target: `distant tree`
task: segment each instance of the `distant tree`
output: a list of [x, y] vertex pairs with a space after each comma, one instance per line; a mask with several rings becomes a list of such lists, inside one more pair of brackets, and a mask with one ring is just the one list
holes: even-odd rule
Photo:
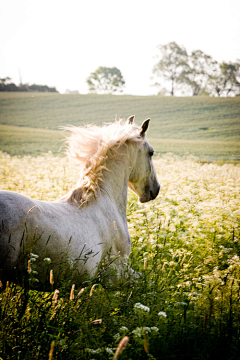
[[49, 87], [46, 85], [37, 85], [35, 84], [31, 85], [25, 84], [21, 84], [18, 86], [17, 87], [14, 83], [10, 83], [11, 78], [7, 77], [5, 78], [0, 78], [0, 91], [17, 91], [24, 92], [28, 91], [41, 92], [58, 92], [55, 87]]
[[207, 55], [200, 50], [197, 50], [192, 52], [190, 56], [188, 56], [188, 60], [187, 65], [184, 69], [180, 75], [178, 80], [179, 82], [187, 85], [191, 90], [193, 96], [201, 95], [207, 93], [206, 87], [209, 76], [213, 71], [214, 66], [214, 62], [211, 56]]
[[9, 82], [10, 82], [11, 78], [9, 77], [5, 77], [7, 78], [0, 78], [0, 81], [2, 85], [4, 85]]
[[235, 62], [228, 62], [230, 63], [223, 62], [220, 64], [215, 61], [215, 68], [213, 73], [209, 77], [208, 82], [208, 86], [210, 94], [214, 96], [240, 96], [240, 59]]
[[46, 85], [41, 85], [33, 84], [28, 86], [28, 91], [45, 92], [57, 92], [56, 88], [54, 87], [49, 87]]
[[234, 63], [230, 62], [231, 63], [227, 63], [223, 62], [220, 66], [221, 71], [223, 79], [224, 79], [224, 91], [226, 92], [226, 96], [232, 95], [236, 96], [235, 95], [239, 96], [240, 94], [240, 60], [238, 60]]
[[[170, 83], [171, 88], [170, 93], [173, 96], [175, 93], [175, 88], [176, 84], [180, 82], [182, 72], [187, 68], [187, 62], [188, 56], [185, 48], [180, 46], [175, 42], [171, 42], [165, 45], [159, 45], [158, 48], [161, 53], [161, 58], [159, 62], [154, 66], [153, 71], [154, 74]], [[162, 86], [158, 83], [155, 83], [156, 86]]]
[[223, 74], [222, 74], [220, 65], [217, 61], [213, 61], [212, 66], [212, 70], [211, 74], [209, 74], [206, 86], [210, 95], [212, 96], [216, 96], [221, 97], [219, 96], [224, 95], [224, 89], [225, 85], [224, 84], [225, 82]]
[[10, 83], [11, 79], [10, 77], [5, 77], [7, 78], [0, 78], [0, 91], [18, 91], [18, 87], [13, 83]]
[[86, 81], [89, 87], [89, 90], [92, 92], [107, 94], [111, 94], [115, 92], [120, 92], [122, 91], [125, 84], [125, 81], [119, 69], [115, 67], [111, 68], [103, 67], [99, 67], [96, 71], [90, 74]]

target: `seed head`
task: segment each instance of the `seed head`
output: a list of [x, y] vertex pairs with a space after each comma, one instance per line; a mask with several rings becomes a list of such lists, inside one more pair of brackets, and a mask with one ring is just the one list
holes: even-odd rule
[[96, 284], [94, 284], [91, 289], [90, 292], [89, 296], [92, 296], [94, 288], [95, 288]]
[[147, 354], [149, 353], [149, 346], [146, 332], [145, 328], [143, 328], [143, 332], [144, 342], [144, 349]]
[[28, 210], [27, 215], [31, 212], [34, 211], [32, 210], [38, 206], [36, 205], [34, 206]]
[[54, 284], [53, 271], [54, 270], [50, 270], [50, 284], [53, 285]]
[[71, 289], [70, 296], [70, 300], [74, 300], [74, 294], [75, 284], [73, 284]]
[[31, 260], [28, 260], [28, 273], [30, 274], [32, 270], [31, 267]]
[[77, 297], [80, 297], [83, 292], [84, 292], [85, 288], [83, 288], [78, 292]]
[[52, 341], [51, 344], [49, 354], [49, 360], [52, 360], [53, 358], [53, 354], [55, 342], [56, 341]]
[[55, 304], [57, 301], [58, 296], [59, 292], [60, 291], [56, 289], [54, 292], [53, 297], [52, 299]]
[[145, 258], [144, 261], [143, 269], [146, 270], [147, 266], [147, 262]]
[[119, 342], [117, 349], [113, 358], [113, 360], [117, 360], [119, 355], [122, 354], [122, 353], [124, 349], [128, 343], [129, 342], [129, 338], [130, 337], [126, 336]]

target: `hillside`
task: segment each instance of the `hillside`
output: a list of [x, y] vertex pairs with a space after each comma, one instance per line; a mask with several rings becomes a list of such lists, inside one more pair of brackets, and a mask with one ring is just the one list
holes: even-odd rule
[[66, 95], [50, 93], [0, 93], [0, 150], [5, 151], [13, 155], [20, 154], [36, 155], [41, 153], [51, 151], [55, 154], [62, 145], [60, 140], [64, 137], [59, 127], [69, 124], [78, 125], [90, 123], [100, 124], [112, 121], [116, 118], [126, 118], [130, 115], [136, 114], [136, 123], [140, 124], [144, 119], [151, 118], [151, 122], [148, 137], [157, 152], [173, 152], [180, 155], [192, 154], [203, 157], [205, 156], [226, 158], [233, 157], [240, 157], [240, 98], [227, 98], [193, 97], [185, 98], [149, 96], [149, 97], [140, 96], [88, 95]]

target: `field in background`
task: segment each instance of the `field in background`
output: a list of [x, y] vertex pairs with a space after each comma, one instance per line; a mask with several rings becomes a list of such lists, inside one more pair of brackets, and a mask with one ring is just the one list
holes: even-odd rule
[[59, 130], [59, 126], [72, 125], [81, 125], [91, 123], [101, 124], [105, 122], [111, 122], [116, 118], [126, 118], [132, 114], [136, 114], [136, 121], [139, 125], [145, 118], [151, 118], [150, 128], [148, 132], [148, 138], [156, 151], [161, 153], [172, 152], [179, 155], [187, 155], [192, 154], [202, 158], [206, 157], [227, 158], [240, 158], [240, 98], [219, 98], [199, 97], [184, 98], [151, 96], [147, 97], [139, 96], [87, 95], [72, 95], [28, 93], [0, 93], [0, 149], [13, 155], [20, 155], [29, 154], [34, 156], [49, 151], [56, 154], [62, 146], [63, 133]]

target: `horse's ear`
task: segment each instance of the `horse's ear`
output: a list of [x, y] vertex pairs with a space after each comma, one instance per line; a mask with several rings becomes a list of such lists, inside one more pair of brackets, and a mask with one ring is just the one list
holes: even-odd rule
[[127, 120], [128, 124], [133, 124], [135, 116], [136, 115], [134, 115], [130, 116]]
[[150, 120], [151, 119], [148, 119], [144, 121], [141, 127], [140, 136], [143, 137], [148, 128]]

